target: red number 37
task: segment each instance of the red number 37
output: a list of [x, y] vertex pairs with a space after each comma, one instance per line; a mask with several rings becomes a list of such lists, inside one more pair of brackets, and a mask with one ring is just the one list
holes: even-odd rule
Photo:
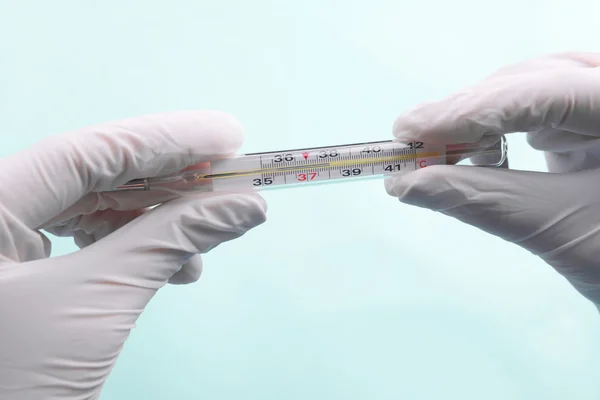
[[315, 180], [314, 179], [317, 174], [316, 172], [311, 172], [307, 174], [305, 173], [301, 173], [297, 175], [298, 182], [299, 181]]

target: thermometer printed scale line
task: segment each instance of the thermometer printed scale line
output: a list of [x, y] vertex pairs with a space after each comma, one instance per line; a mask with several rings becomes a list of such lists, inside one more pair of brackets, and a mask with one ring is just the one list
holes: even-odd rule
[[209, 166], [168, 176], [136, 179], [116, 188], [116, 190], [164, 190], [176, 192], [197, 191], [222, 191], [254, 189], [259, 190], [320, 183], [336, 182], [379, 177], [405, 173], [436, 164], [457, 164], [465, 160], [472, 160], [472, 165], [489, 166], [500, 166], [506, 159], [506, 139], [502, 136], [489, 136], [476, 143], [449, 145], [435, 145], [418, 142], [383, 141], [324, 147], [249, 154], [240, 155], [211, 162]]

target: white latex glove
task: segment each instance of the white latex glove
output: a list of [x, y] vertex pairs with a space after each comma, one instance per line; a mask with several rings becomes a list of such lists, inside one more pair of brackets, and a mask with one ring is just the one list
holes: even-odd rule
[[[137, 319], [157, 291], [167, 283], [188, 283], [197, 280], [202, 268], [200, 256], [222, 243], [236, 238], [265, 221], [266, 206], [261, 197], [252, 193], [195, 194], [170, 200], [150, 210], [145, 208], [169, 197], [136, 192], [95, 193], [112, 189], [134, 178], [172, 173], [191, 165], [235, 153], [242, 141], [242, 128], [234, 118], [219, 112], [185, 111], [123, 120], [51, 137], [16, 155], [0, 160], [0, 258], [0, 399], [13, 400], [96, 399]], [[82, 251], [50, 259], [50, 241], [39, 230], [40, 226], [61, 236], [74, 236]]]
[[528, 140], [532, 147], [545, 152], [549, 173], [463, 166], [433, 166], [386, 180], [386, 190], [402, 202], [438, 211], [523, 247], [544, 260], [561, 274], [581, 293], [598, 306], [600, 302], [600, 168], [600, 107], [600, 54], [570, 53], [546, 56], [503, 68], [488, 78], [443, 100], [424, 104], [397, 118], [393, 130], [395, 137], [434, 143], [473, 142], [488, 134], [528, 132]]

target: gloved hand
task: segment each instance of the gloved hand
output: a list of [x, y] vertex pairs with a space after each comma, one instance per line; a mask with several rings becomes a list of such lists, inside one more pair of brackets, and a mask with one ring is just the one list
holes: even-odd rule
[[393, 130], [395, 137], [441, 144], [476, 141], [486, 135], [528, 131], [528, 141], [532, 147], [545, 152], [549, 173], [463, 166], [434, 166], [385, 180], [386, 191], [405, 203], [441, 212], [520, 246], [540, 257], [560, 273], [582, 294], [598, 306], [600, 302], [600, 168], [600, 54], [570, 53], [546, 56], [503, 68], [484, 80], [442, 100], [423, 104], [396, 119]]
[[[157, 291], [167, 283], [188, 283], [197, 280], [202, 268], [200, 256], [222, 243], [236, 238], [265, 221], [266, 204], [254, 193], [203, 193], [174, 198], [170, 195], [129, 192], [102, 193], [135, 178], [173, 173], [188, 166], [235, 153], [242, 141], [242, 130], [236, 119], [219, 112], [185, 111], [122, 120], [52, 137], [16, 155], [0, 160], [0, 361], [0, 400], [96, 399], [137, 319]], [[72, 236], [82, 249], [71, 254], [49, 259], [51, 243], [40, 230], [41, 226], [56, 235]], [[146, 207], [164, 202], [151, 210]]]

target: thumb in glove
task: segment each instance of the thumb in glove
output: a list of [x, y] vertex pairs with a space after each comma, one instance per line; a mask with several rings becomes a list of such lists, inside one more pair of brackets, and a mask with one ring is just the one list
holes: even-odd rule
[[571, 282], [586, 297], [596, 303], [600, 304], [600, 269], [596, 265], [600, 255], [600, 216], [596, 211], [600, 205], [600, 188], [594, 184], [600, 177], [600, 172], [593, 170], [562, 174], [552, 174], [524, 171], [513, 171], [506, 169], [463, 166], [431, 166], [408, 174], [389, 178], [385, 182], [386, 191], [404, 203], [430, 209], [447, 215], [520, 246], [543, 259]]

